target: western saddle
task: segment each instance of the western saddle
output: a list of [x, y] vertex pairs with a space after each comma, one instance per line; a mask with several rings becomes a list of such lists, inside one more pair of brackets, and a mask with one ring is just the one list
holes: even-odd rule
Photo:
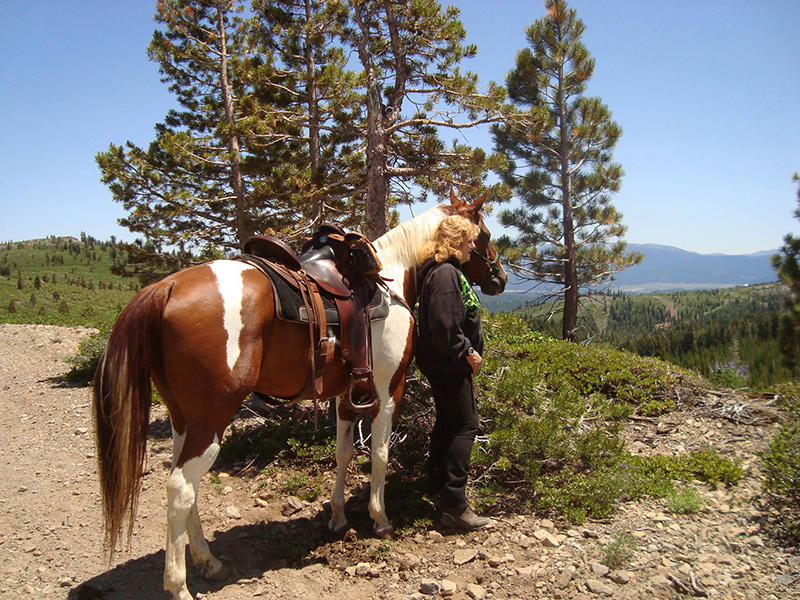
[[372, 371], [369, 308], [369, 299], [380, 279], [381, 263], [372, 245], [363, 235], [353, 232], [346, 233], [338, 225], [326, 223], [322, 225], [304, 245], [299, 256], [283, 242], [270, 236], [253, 236], [245, 243], [241, 259], [259, 268], [272, 278], [276, 275], [292, 288], [299, 292], [308, 317], [311, 372], [304, 389], [293, 399], [313, 398], [315, 405], [322, 390], [324, 370], [333, 354], [336, 339], [327, 335], [328, 323], [323, 302], [323, 295], [333, 300], [339, 317], [341, 355], [350, 372], [347, 388], [344, 398], [345, 406], [357, 412], [370, 412], [380, 403]]

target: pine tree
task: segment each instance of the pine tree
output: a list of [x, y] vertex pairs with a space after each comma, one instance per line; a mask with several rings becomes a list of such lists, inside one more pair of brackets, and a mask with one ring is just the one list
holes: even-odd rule
[[502, 225], [515, 228], [519, 233], [515, 240], [506, 242], [513, 270], [523, 278], [559, 285], [563, 299], [562, 338], [577, 342], [577, 317], [582, 288], [607, 281], [623, 268], [640, 262], [643, 257], [635, 253], [625, 254], [626, 244], [621, 239], [627, 228], [620, 223], [622, 216], [610, 202], [611, 194], [619, 190], [624, 170], [611, 160], [613, 151], [622, 129], [612, 120], [609, 108], [598, 99], [583, 95], [594, 70], [594, 61], [581, 40], [585, 26], [563, 0], [545, 0], [546, 15], [525, 30], [529, 46], [518, 53], [514, 69], [507, 76], [508, 97], [518, 107], [532, 113], [543, 112], [545, 119], [532, 127], [497, 125], [491, 127], [496, 149], [508, 158], [498, 173], [519, 199], [518, 208], [501, 211], [499, 218]]
[[356, 212], [352, 199], [353, 180], [364, 171], [363, 153], [358, 151], [357, 123], [360, 111], [359, 97], [356, 93], [356, 74], [346, 68], [347, 58], [340, 42], [341, 25], [347, 16], [340, 3], [315, 0], [254, 0], [251, 33], [252, 46], [258, 49], [245, 70], [259, 102], [253, 105], [258, 111], [254, 118], [282, 123], [285, 136], [280, 143], [291, 145], [292, 160], [283, 162], [270, 178], [270, 193], [274, 196], [286, 196], [288, 203], [303, 210], [303, 223], [313, 230], [321, 221], [334, 220], [352, 228], [357, 227], [364, 216]]
[[[158, 0], [155, 19], [162, 27], [155, 32], [147, 54], [159, 64], [163, 77], [181, 108], [169, 111], [163, 123], [156, 125], [156, 138], [146, 150], [128, 142], [124, 147], [112, 144], [108, 151], [97, 155], [103, 181], [130, 213], [120, 223], [143, 238], [132, 255], [130, 263], [157, 261], [166, 272], [185, 265], [195, 254], [203, 258], [221, 248], [236, 249], [255, 231], [277, 232], [297, 221], [296, 211], [269, 193], [268, 166], [291, 160], [290, 148], [274, 142], [282, 138], [281, 123], [253, 117], [258, 101], [245, 75], [251, 53], [248, 22], [241, 18], [242, 4], [239, 0]], [[166, 251], [171, 247], [179, 250], [172, 256]]]
[[473, 73], [460, 71], [460, 61], [475, 55], [476, 46], [463, 44], [466, 35], [456, 7], [443, 9], [439, 3], [426, 0], [342, 0], [341, 5], [348, 7], [348, 19], [342, 31], [345, 46], [352, 49], [360, 64], [364, 113], [359, 134], [365, 149], [365, 176], [354, 192], [366, 205], [366, 234], [373, 239], [385, 232], [390, 224], [390, 207], [394, 201], [411, 202], [420, 198], [415, 189], [429, 189], [442, 196], [459, 177], [469, 178], [461, 183], [473, 185], [482, 180], [486, 170], [484, 152], [453, 143], [449, 149], [440, 137], [439, 129], [461, 129], [500, 119], [504, 93], [500, 87], [491, 85], [486, 93], [479, 93], [477, 77]]
[[[788, 233], [784, 238], [784, 244], [781, 249], [781, 253], [773, 256], [772, 261], [774, 267], [781, 280], [789, 287], [791, 295], [785, 306], [785, 312], [782, 318], [779, 342], [785, 365], [793, 370], [800, 366], [800, 238]], [[793, 214], [800, 221], [800, 184], [798, 190], [798, 207]], [[793, 180], [800, 183], [800, 174], [794, 174]]]

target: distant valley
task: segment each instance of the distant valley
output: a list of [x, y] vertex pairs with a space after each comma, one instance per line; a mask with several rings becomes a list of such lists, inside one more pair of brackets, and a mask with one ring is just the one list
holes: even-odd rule
[[617, 275], [611, 288], [630, 292], [671, 291], [697, 289], [707, 289], [772, 282], [777, 281], [777, 277], [771, 265], [771, 256], [779, 250], [743, 255], [703, 254], [692, 252], [669, 246], [650, 244], [629, 244], [628, 250], [643, 253], [645, 257], [641, 264], [626, 269]]
[[[774, 282], [778, 279], [771, 265], [771, 256], [779, 250], [765, 251], [744, 255], [704, 254], [683, 250], [675, 247], [655, 244], [629, 244], [628, 250], [642, 253], [646, 256], [642, 263], [624, 270], [616, 275], [614, 281], [610, 283], [609, 291], [621, 291], [631, 293], [665, 292], [715, 289]], [[524, 281], [509, 273], [510, 280], [505, 294], [494, 298], [482, 296], [482, 302], [490, 311], [502, 311], [513, 310], [529, 301], [541, 296], [544, 291], [543, 287], [533, 287], [534, 282]]]

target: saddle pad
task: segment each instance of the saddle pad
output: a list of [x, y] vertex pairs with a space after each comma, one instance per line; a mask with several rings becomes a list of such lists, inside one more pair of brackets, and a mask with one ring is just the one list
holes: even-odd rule
[[[251, 257], [247, 257], [246, 262], [258, 268], [268, 276], [272, 282], [277, 316], [282, 320], [301, 323], [308, 323], [308, 316], [300, 291], [291, 285], [271, 267], [269, 261], [262, 259], [253, 261]], [[384, 320], [388, 316], [389, 306], [383, 293], [379, 293], [376, 286], [369, 303], [369, 311], [370, 321]], [[339, 325], [339, 315], [332, 297], [323, 291], [321, 295], [328, 325]]]

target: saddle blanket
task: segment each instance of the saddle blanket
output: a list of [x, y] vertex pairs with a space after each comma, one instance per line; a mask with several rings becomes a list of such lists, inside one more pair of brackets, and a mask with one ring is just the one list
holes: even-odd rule
[[[249, 256], [242, 256], [242, 260], [258, 268], [268, 276], [272, 282], [277, 316], [282, 320], [301, 323], [308, 323], [309, 318], [300, 291], [285, 280], [281, 275], [276, 272], [269, 261], [259, 257]], [[372, 293], [369, 303], [369, 317], [371, 322], [385, 319], [389, 312], [389, 304], [387, 296], [380, 287], [376, 286]], [[339, 325], [340, 321], [338, 311], [332, 297], [321, 290], [321, 295], [328, 325]]]

